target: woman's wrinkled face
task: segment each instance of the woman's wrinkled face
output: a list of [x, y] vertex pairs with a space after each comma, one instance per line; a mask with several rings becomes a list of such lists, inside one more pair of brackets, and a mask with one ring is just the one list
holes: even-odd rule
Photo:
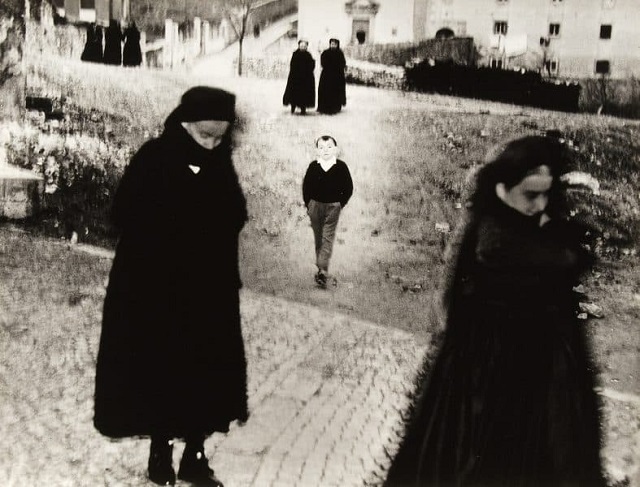
[[335, 41], [330, 41], [330, 45], [329, 43], [330, 48], [335, 49], [339, 48], [338, 47], [338, 43]]
[[517, 184], [508, 189], [504, 183], [498, 183], [496, 186], [496, 193], [499, 199], [501, 200], [508, 206], [527, 216], [532, 216], [544, 212], [549, 202], [549, 192], [552, 186], [553, 178], [549, 167], [545, 165], [541, 165], [530, 173]]
[[307, 42], [303, 41], [301, 41], [298, 45], [299, 49], [303, 51], [306, 51], [308, 46]]
[[220, 144], [230, 125], [230, 122], [217, 120], [203, 120], [205, 121], [187, 122], [182, 122], [182, 126], [197, 143], [206, 149], [210, 150]]

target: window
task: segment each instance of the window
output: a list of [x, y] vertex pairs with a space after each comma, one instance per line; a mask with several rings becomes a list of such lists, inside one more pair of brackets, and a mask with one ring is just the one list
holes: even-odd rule
[[609, 74], [610, 72], [610, 62], [607, 60], [597, 60], [595, 64], [595, 70], [596, 74]]
[[495, 21], [494, 24], [493, 33], [495, 34], [499, 34], [506, 35], [507, 33], [508, 27], [508, 23], [505, 21]]
[[553, 23], [549, 24], [549, 36], [552, 37], [558, 37], [560, 34], [560, 24], [558, 23]]
[[559, 64], [557, 59], [552, 59], [550, 60], [546, 60], [545, 63], [545, 69], [549, 75], [557, 75], [558, 73], [559, 68], [558, 66]]
[[611, 39], [612, 31], [612, 25], [606, 24], [604, 24], [600, 26], [600, 39]]

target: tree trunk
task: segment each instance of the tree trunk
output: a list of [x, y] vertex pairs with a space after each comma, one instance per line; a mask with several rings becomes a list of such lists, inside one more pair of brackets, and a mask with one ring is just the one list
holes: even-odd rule
[[243, 53], [243, 39], [241, 36], [238, 41], [239, 46], [238, 65], [238, 76], [242, 76]]
[[22, 120], [24, 112], [26, 91], [26, 79], [23, 69], [23, 48], [25, 40], [25, 5], [24, 0], [4, 1], [0, 6], [0, 120]]

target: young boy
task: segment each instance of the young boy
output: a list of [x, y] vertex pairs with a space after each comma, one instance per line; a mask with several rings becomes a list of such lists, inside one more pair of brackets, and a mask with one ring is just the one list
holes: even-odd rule
[[315, 239], [316, 265], [318, 269], [315, 278], [317, 285], [323, 289], [327, 287], [328, 268], [336, 233], [336, 229], [341, 211], [346, 205], [353, 193], [353, 185], [350, 172], [345, 162], [336, 158], [338, 149], [336, 140], [332, 136], [324, 135], [317, 139], [315, 143], [317, 150], [318, 158], [310, 163], [303, 180], [303, 198], [311, 223]]

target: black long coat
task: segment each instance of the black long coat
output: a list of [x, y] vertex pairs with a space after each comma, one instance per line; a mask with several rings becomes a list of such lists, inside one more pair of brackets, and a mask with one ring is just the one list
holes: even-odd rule
[[[127, 167], [115, 196], [113, 218], [121, 233], [107, 287], [96, 373], [94, 425], [102, 433], [110, 437], [162, 434], [173, 437], [227, 430], [231, 421], [247, 419], [246, 364], [239, 311], [238, 236], [247, 218], [245, 200], [231, 161], [229, 140], [225, 140], [212, 151], [205, 150], [170, 116], [161, 136], [144, 144]], [[201, 168], [196, 175], [188, 165]]]
[[142, 56], [140, 44], [140, 31], [134, 26], [128, 26], [124, 32], [124, 44], [122, 57], [124, 66], [139, 66], [142, 62]]
[[112, 21], [109, 26], [105, 29], [104, 36], [105, 43], [104, 44], [103, 61], [105, 64], [116, 65], [122, 65], [122, 45], [123, 35], [120, 27], [118, 23], [114, 21]]
[[322, 52], [321, 57], [321, 63], [322, 69], [319, 82], [318, 91], [318, 102], [317, 111], [322, 113], [331, 114], [339, 112], [346, 103], [346, 83], [345, 78], [346, 60], [342, 51], [340, 48], [329, 48]]
[[473, 224], [462, 243], [453, 287], [444, 342], [432, 370], [424, 363], [404, 439], [389, 471], [385, 486], [434, 486], [604, 487], [600, 458], [599, 404], [594, 391], [594, 373], [583, 329], [576, 318], [572, 288], [586, 259], [567, 227], [553, 220], [541, 229], [534, 219], [502, 205]]
[[93, 24], [87, 26], [86, 42], [81, 57], [81, 61], [96, 62], [103, 62], [102, 32], [101, 27]]
[[283, 104], [299, 107], [311, 108], [315, 106], [315, 78], [314, 73], [315, 65], [315, 61], [312, 56], [308, 51], [298, 49], [293, 52], [290, 63], [290, 69], [285, 90], [283, 97]]

